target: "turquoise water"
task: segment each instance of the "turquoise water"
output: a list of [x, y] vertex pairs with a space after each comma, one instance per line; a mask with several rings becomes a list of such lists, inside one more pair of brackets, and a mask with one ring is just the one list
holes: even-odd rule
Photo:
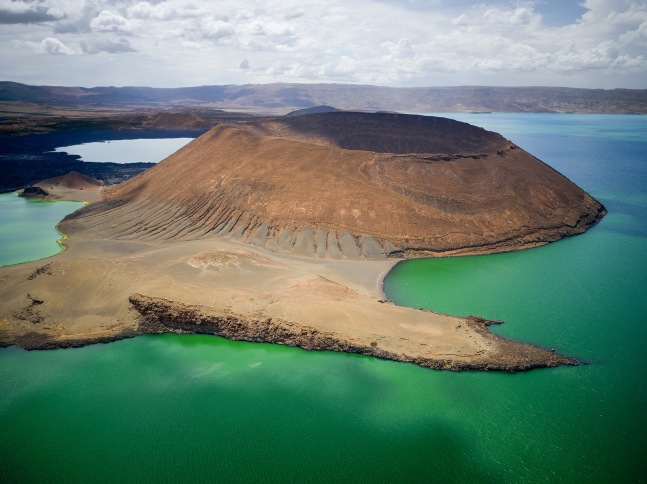
[[[499, 132], [559, 170], [599, 199], [609, 210], [607, 217], [586, 234], [532, 250], [486, 256], [419, 260], [399, 263], [384, 282], [385, 292], [397, 303], [458, 315], [474, 314], [508, 322], [492, 330], [502, 335], [554, 348], [592, 364], [588, 366], [553, 372], [534, 372], [521, 376], [528, 384], [523, 404], [540, 411], [539, 415], [515, 416], [515, 431], [526, 432], [558, 421], [558, 427], [542, 441], [543, 445], [569, 452], [555, 459], [526, 456], [527, 460], [543, 462], [544, 472], [551, 470], [557, 480], [595, 481], [644, 480], [647, 420], [644, 413], [647, 403], [644, 374], [647, 368], [644, 345], [647, 340], [647, 320], [643, 314], [647, 297], [647, 117], [631, 116], [536, 115], [483, 115], [453, 116]], [[498, 389], [500, 397], [505, 401], [513, 397], [515, 390], [511, 380], [503, 380]], [[536, 475], [524, 475], [531, 481], [542, 480]], [[507, 426], [503, 418], [497, 425]], [[542, 395], [555, 402], [546, 402]]]
[[306, 351], [265, 344], [237, 343], [210, 336], [151, 336], [71, 350], [28, 352], [11, 347], [0, 352], [0, 482], [557, 482], [638, 482], [645, 480], [646, 391], [644, 382], [646, 329], [643, 306], [647, 300], [647, 118], [629, 116], [466, 115], [470, 122], [497, 130], [569, 176], [603, 202], [611, 213], [587, 234], [536, 249], [509, 254], [400, 263], [384, 282], [388, 296], [399, 303], [457, 314], [477, 314], [507, 322], [494, 330], [505, 335], [557, 349], [591, 364], [514, 374], [432, 371], [410, 365], [345, 354]]
[[68, 214], [83, 206], [81, 202], [58, 201], [54, 202], [24, 199], [18, 196], [17, 192], [10, 193], [0, 193], [0, 266], [35, 260], [51, 256], [61, 251], [61, 247], [56, 241], [62, 238], [55, 226]]

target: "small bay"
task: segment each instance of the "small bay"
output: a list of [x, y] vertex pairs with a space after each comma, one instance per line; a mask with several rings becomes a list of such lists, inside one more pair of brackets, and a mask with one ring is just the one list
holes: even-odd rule
[[17, 192], [0, 194], [0, 266], [9, 265], [49, 257], [61, 251], [61, 246], [56, 242], [62, 237], [55, 226], [67, 215], [82, 207], [83, 202], [61, 201], [49, 201], [31, 200], [19, 197]]

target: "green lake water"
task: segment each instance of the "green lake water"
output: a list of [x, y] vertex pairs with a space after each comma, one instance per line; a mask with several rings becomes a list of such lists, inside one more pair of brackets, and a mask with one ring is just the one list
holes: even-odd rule
[[540, 248], [508, 254], [415, 261], [398, 264], [385, 281], [385, 291], [396, 303], [462, 315], [474, 314], [507, 322], [492, 330], [509, 337], [546, 346], [590, 364], [514, 374], [432, 371], [411, 365], [340, 353], [312, 352], [266, 344], [230, 342], [213, 336], [148, 336], [80, 349], [31, 352], [9, 347], [0, 352], [0, 482], [630, 482], [644, 482], [647, 427], [645, 369], [647, 278], [647, 117], [500, 114], [454, 116], [499, 132], [567, 175], [606, 205], [610, 214], [588, 233]]
[[14, 264], [31, 260], [36, 260], [51, 256], [61, 251], [61, 247], [56, 241], [62, 238], [55, 226], [66, 216], [84, 205], [80, 202], [62, 201], [55, 202], [25, 199], [18, 196], [17, 192], [0, 194], [0, 266]]

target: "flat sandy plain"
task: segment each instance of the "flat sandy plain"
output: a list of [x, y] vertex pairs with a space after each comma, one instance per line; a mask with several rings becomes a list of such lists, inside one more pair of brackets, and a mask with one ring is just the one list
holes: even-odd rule
[[[380, 282], [398, 260], [321, 260], [271, 252], [226, 238], [193, 241], [151, 242], [115, 240], [73, 234], [63, 242], [67, 250], [50, 258], [0, 269], [0, 344], [36, 349], [77, 346], [99, 342], [106, 342], [148, 333], [212, 333], [236, 340], [273, 342], [313, 350], [348, 351], [440, 369], [485, 369], [510, 371], [577, 363], [571, 359], [531, 345], [509, 341], [492, 334], [486, 328], [491, 322], [475, 317], [462, 318], [396, 306], [384, 299]], [[80, 191], [65, 189], [53, 190], [59, 198], [92, 200], [103, 188], [97, 187], [92, 191], [87, 188]]]

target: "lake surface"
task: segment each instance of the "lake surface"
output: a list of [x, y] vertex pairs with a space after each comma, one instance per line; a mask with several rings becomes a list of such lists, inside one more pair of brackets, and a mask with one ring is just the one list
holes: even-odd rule
[[81, 156], [82, 161], [93, 162], [132, 163], [142, 162], [157, 163], [193, 140], [195, 138], [158, 138], [156, 139], [132, 139], [95, 142], [56, 148], [54, 152], [64, 152]]
[[57, 242], [61, 237], [55, 226], [68, 214], [85, 205], [81, 202], [59, 201], [55, 202], [25, 199], [18, 196], [17, 192], [0, 193], [0, 266], [10, 265], [31, 260], [36, 260], [51, 256], [61, 251], [61, 247]]
[[475, 314], [507, 322], [493, 330], [513, 338], [546, 346], [591, 363], [577, 367], [563, 367], [516, 374], [432, 371], [411, 365], [346, 354], [307, 351], [273, 345], [231, 342], [213, 336], [152, 335], [80, 349], [30, 352], [9, 347], [0, 352], [0, 482], [158, 482], [163, 481], [234, 482], [638, 482], [645, 479], [646, 388], [644, 375], [647, 368], [644, 346], [647, 335], [644, 307], [647, 295], [647, 117], [632, 116], [491, 114], [453, 116], [499, 132], [566, 175], [604, 203], [611, 213], [588, 233], [537, 249], [499, 255], [415, 261], [399, 264], [384, 282], [387, 295], [398, 303], [462, 315]]

